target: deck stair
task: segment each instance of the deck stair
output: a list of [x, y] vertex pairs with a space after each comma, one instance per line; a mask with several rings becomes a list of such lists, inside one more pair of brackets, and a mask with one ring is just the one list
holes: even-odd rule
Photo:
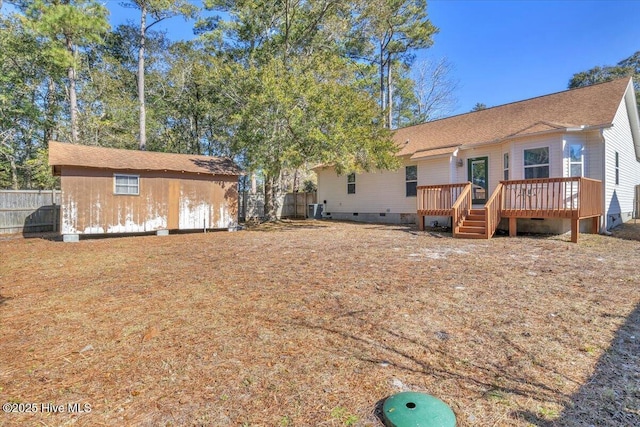
[[456, 228], [455, 237], [471, 239], [475, 238], [480, 239], [486, 239], [486, 217], [484, 209], [471, 209], [467, 215]]
[[589, 219], [592, 233], [598, 233], [604, 211], [602, 206], [603, 186], [601, 181], [582, 177], [561, 177], [557, 178], [542, 178], [518, 180], [506, 180], [498, 183], [482, 209], [473, 209], [472, 182], [461, 183], [417, 186], [417, 203], [418, 229], [424, 230], [425, 216], [451, 216], [454, 237], [462, 238], [491, 239], [502, 219], [508, 220], [509, 236], [517, 236], [517, 219], [545, 218], [566, 219], [571, 221], [571, 241], [575, 243], [578, 239], [580, 220]]

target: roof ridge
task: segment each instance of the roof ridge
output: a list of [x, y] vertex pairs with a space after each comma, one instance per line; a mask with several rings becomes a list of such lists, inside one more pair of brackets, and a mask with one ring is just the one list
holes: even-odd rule
[[393, 132], [419, 126], [425, 125], [425, 124], [438, 122], [449, 119], [482, 112], [521, 103], [552, 96], [570, 92], [581, 91], [595, 87], [620, 81], [621, 80], [628, 80], [633, 78], [631, 77], [620, 77], [609, 81], [597, 83], [591, 85], [575, 88], [571, 88], [547, 94], [536, 96], [529, 98], [489, 107], [479, 110], [462, 113], [425, 122], [399, 128], [392, 129]]
[[50, 141], [49, 150], [49, 165], [53, 167], [58, 166], [98, 168], [102, 169], [121, 170], [169, 171], [216, 175], [231, 175], [235, 176], [242, 175], [242, 171], [231, 157], [224, 157], [175, 153], [169, 153], [85, 145]]
[[101, 149], [110, 150], [115, 150], [123, 152], [146, 153], [162, 155], [171, 155], [192, 156], [205, 157], [209, 158], [222, 159], [232, 159], [227, 156], [214, 156], [203, 154], [181, 153], [168, 152], [133, 149], [110, 147], [95, 145], [82, 144], [69, 142], [58, 141], [54, 140], [50, 140], [49, 143], [54, 143], [80, 147], [87, 148]]

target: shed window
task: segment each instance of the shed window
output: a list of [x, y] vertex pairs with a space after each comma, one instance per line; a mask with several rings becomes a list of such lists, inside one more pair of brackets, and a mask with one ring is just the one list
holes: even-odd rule
[[569, 160], [570, 166], [570, 177], [583, 177], [584, 165], [583, 144], [571, 144], [569, 148], [570, 152], [570, 156]]
[[356, 182], [355, 173], [352, 173], [347, 176], [347, 194], [355, 194], [356, 192]]
[[405, 170], [406, 180], [406, 197], [415, 197], [417, 194], [417, 166], [406, 166]]
[[122, 195], [139, 195], [139, 176], [135, 175], [121, 175], [117, 174], [119, 175], [114, 175], [114, 193]]
[[525, 179], [545, 178], [549, 178], [549, 147], [542, 147], [544, 148], [526, 149], [524, 151], [524, 171]]
[[615, 185], [619, 185], [619, 153], [617, 152], [615, 152]]

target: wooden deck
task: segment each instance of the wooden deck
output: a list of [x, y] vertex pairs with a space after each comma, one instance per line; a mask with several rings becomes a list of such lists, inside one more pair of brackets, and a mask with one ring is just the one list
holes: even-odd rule
[[603, 214], [602, 201], [603, 190], [601, 181], [579, 177], [501, 181], [487, 201], [483, 211], [475, 209], [472, 214], [471, 194], [471, 183], [419, 186], [417, 202], [418, 225], [420, 229], [424, 229], [424, 216], [451, 216], [454, 237], [482, 238], [491, 238], [495, 232], [501, 218], [509, 218], [509, 234], [514, 237], [517, 233], [517, 218], [558, 218], [571, 220], [571, 240], [577, 243], [580, 220], [591, 219], [591, 232], [598, 233], [599, 219]]
[[417, 212], [419, 216], [450, 216], [452, 207], [456, 202], [468, 183], [450, 184], [439, 185], [417, 186]]

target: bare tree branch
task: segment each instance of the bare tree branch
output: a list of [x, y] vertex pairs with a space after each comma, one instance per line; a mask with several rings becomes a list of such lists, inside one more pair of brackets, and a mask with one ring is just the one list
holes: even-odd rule
[[415, 90], [418, 106], [418, 121], [423, 122], [439, 119], [452, 113], [457, 105], [457, 100], [455, 94], [459, 86], [459, 81], [451, 76], [453, 67], [446, 58], [442, 58], [436, 61], [432, 60], [426, 60], [416, 65]]

